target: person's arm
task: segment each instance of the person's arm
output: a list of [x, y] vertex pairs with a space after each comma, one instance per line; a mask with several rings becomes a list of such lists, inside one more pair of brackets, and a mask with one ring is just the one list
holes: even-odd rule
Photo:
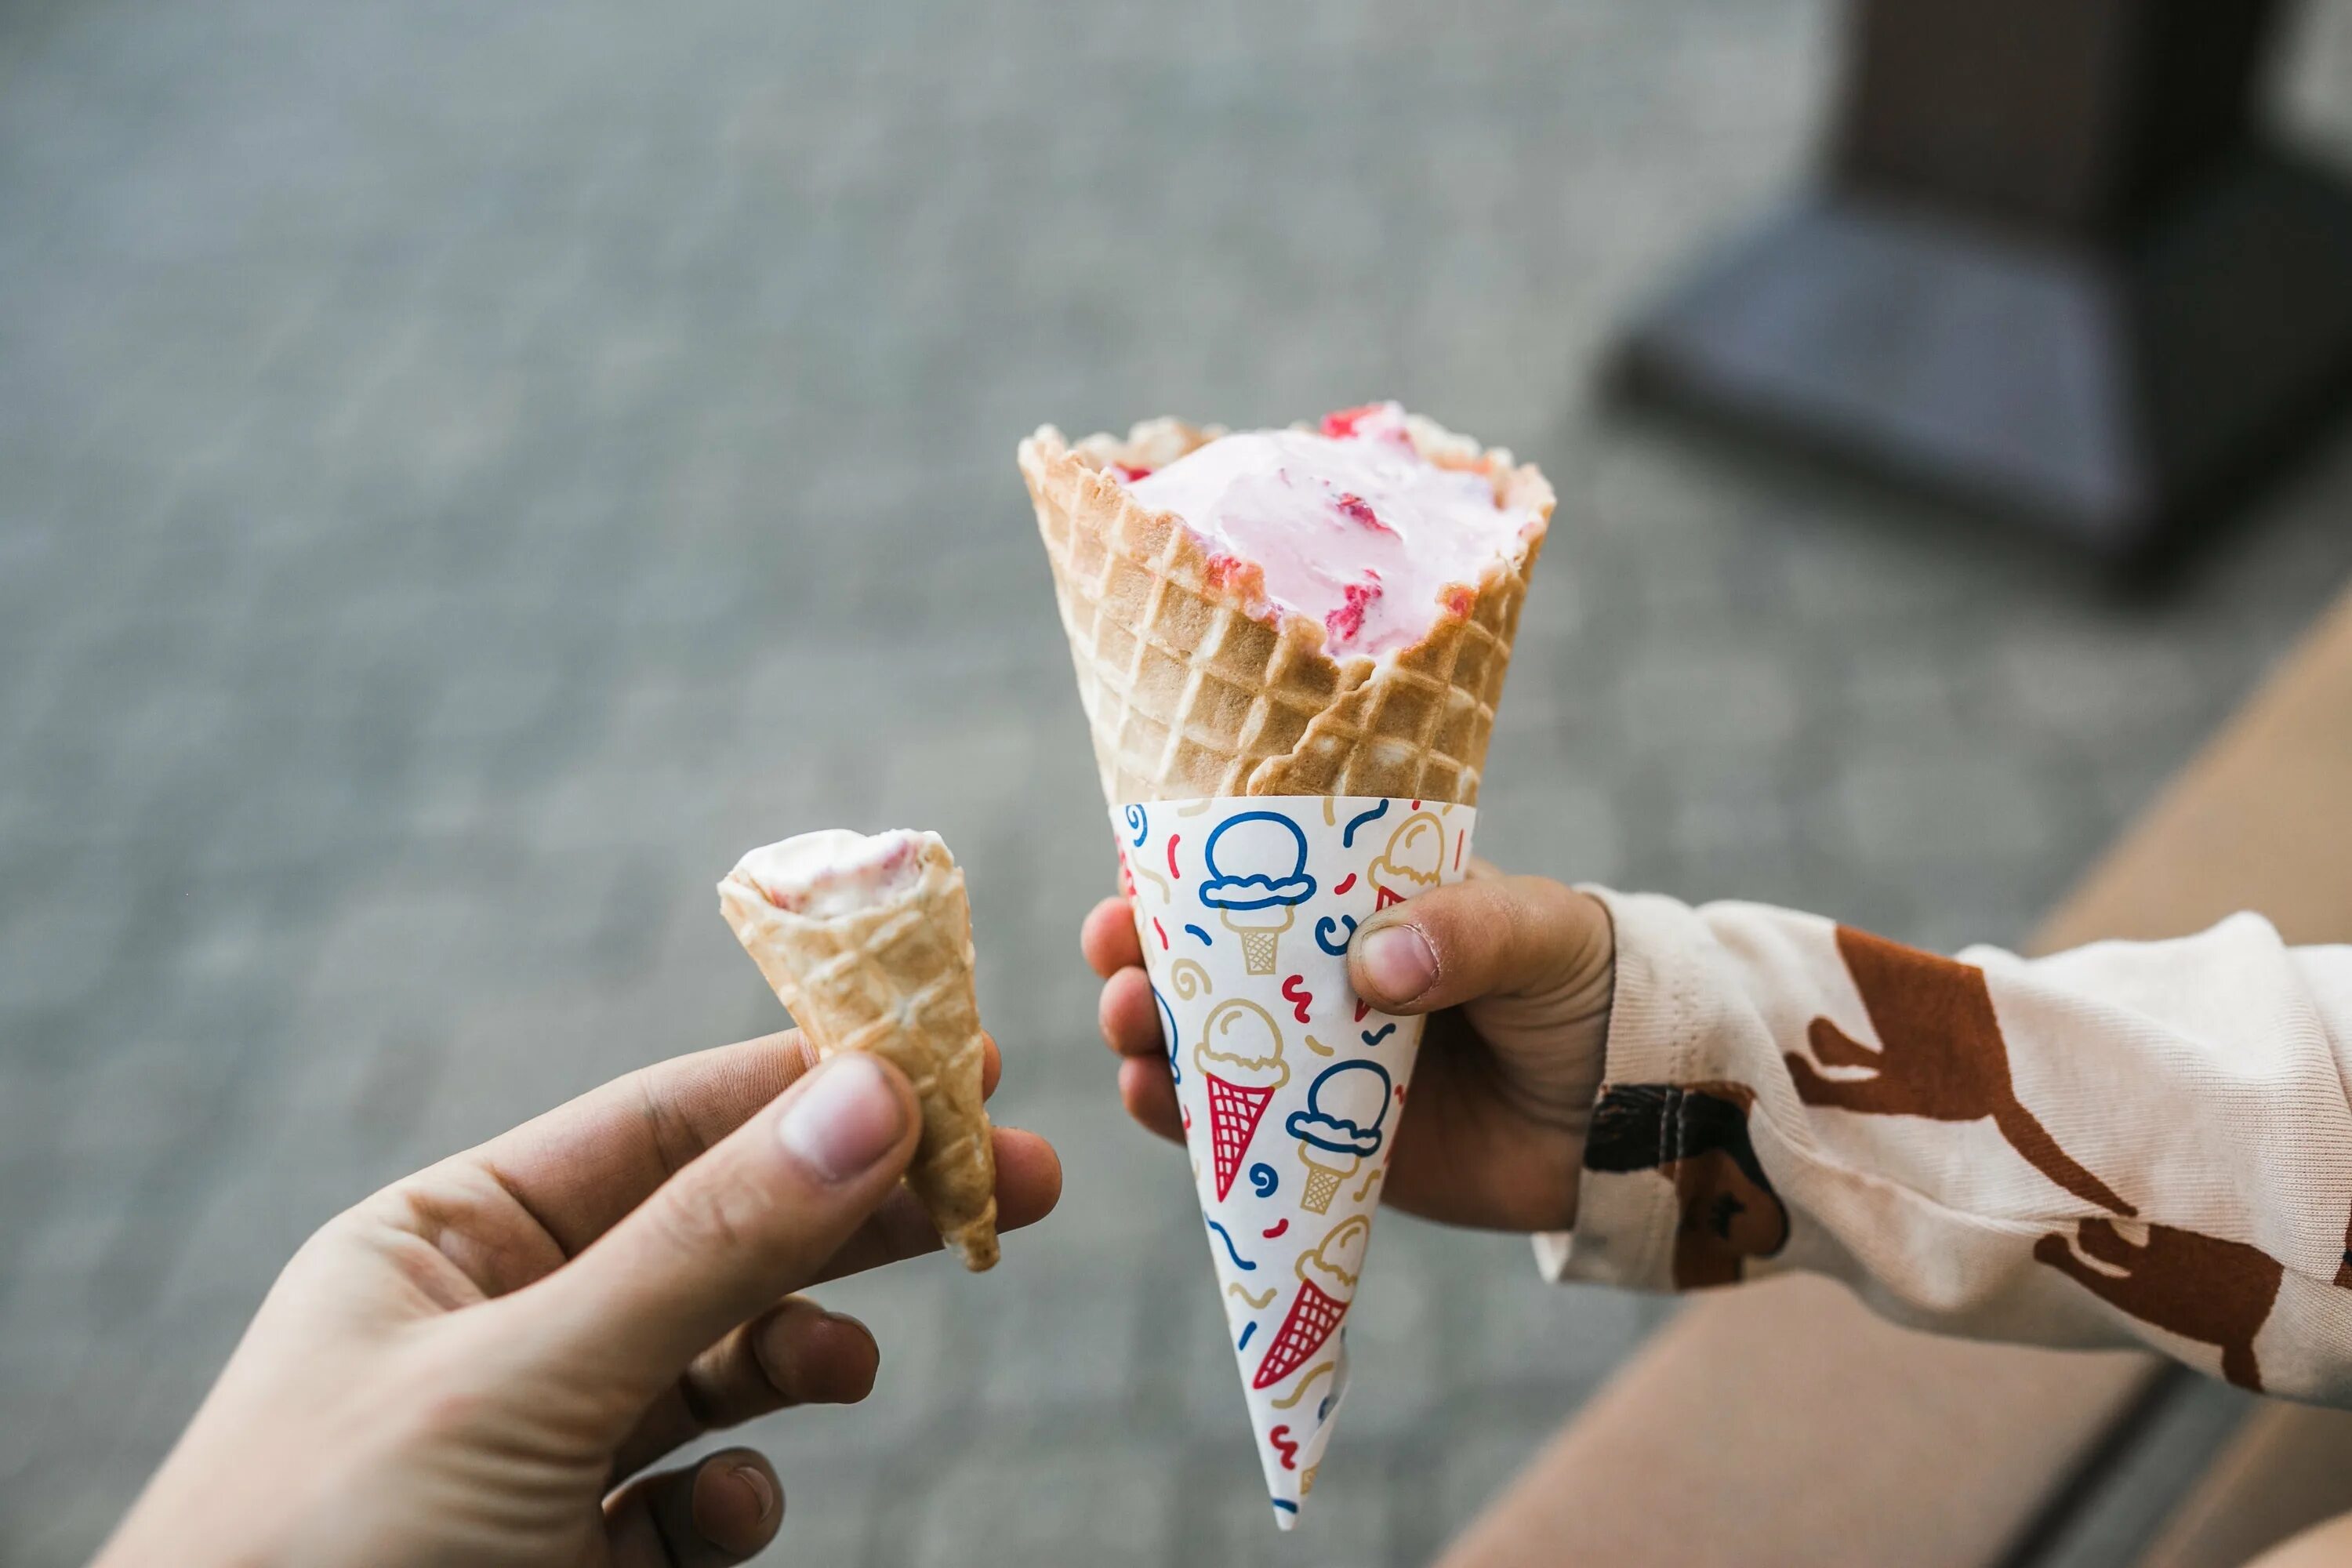
[[[912, 1086], [886, 1060], [850, 1053], [821, 1065], [797, 1031], [676, 1059], [637, 1072], [384, 1189], [324, 1226], [287, 1266], [196, 1417], [98, 1560], [99, 1568], [148, 1563], [397, 1567], [435, 1563], [719, 1567], [757, 1554], [776, 1533], [785, 1508], [782, 1485], [764, 1458], [737, 1447], [670, 1467], [665, 1457], [704, 1435], [796, 1404], [856, 1402], [872, 1386], [880, 1352], [864, 1327], [791, 1291], [939, 1247], [939, 1239], [901, 1182], [920, 1122]], [[1061, 1181], [1055, 1152], [1033, 1133], [996, 1131], [999, 1224], [1015, 1229], [1051, 1210]], [[983, 1083], [993, 1089], [999, 1058], [988, 1045]]]
[[1899, 1321], [1981, 1337], [2084, 1346], [2142, 1342], [2251, 1388], [2334, 1404], [2352, 1401], [2352, 1112], [2345, 1080], [2352, 1037], [2352, 948], [2289, 949], [2260, 917], [2241, 914], [2196, 937], [2158, 943], [2102, 943], [2036, 961], [1980, 948], [1949, 960], [1789, 910], [1602, 893], [1617, 935], [1612, 1009], [1572, 1231], [1538, 1243], [1554, 1276], [1655, 1289], [1691, 1289], [1793, 1268], [1834, 1274]]

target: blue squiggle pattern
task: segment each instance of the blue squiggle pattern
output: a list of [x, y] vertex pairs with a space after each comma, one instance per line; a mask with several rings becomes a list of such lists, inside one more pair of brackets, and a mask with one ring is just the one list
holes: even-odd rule
[[1149, 837], [1148, 815], [1144, 807], [1139, 805], [1129, 805], [1125, 809], [1125, 816], [1128, 826], [1135, 834], [1130, 847], [1140, 847]]
[[1171, 1005], [1154, 985], [1151, 991], [1160, 1014], [1164, 1044], [1173, 1082], [1180, 1085], [1184, 1081], [1181, 1064], [1177, 1026]]
[[1352, 847], [1353, 838], [1360, 828], [1385, 816], [1391, 803], [1384, 798], [1378, 805], [1350, 819], [1343, 832], [1342, 842], [1344, 847]]
[[[1344, 956], [1358, 923], [1354, 917], [1343, 915], [1335, 920], [1328, 916], [1318, 919], [1315, 930], [1315, 939], [1319, 948], [1328, 954], [1334, 956]], [[1331, 939], [1331, 933], [1339, 930], [1343, 925], [1345, 932], [1336, 942]]]
[[1278, 1189], [1280, 1178], [1274, 1167], [1264, 1162], [1255, 1163], [1249, 1169], [1248, 1176], [1254, 1190], [1260, 1198], [1269, 1197]]
[[1246, 1324], [1236, 1344], [1236, 1351], [1245, 1350], [1258, 1324], [1254, 1321]]
[[1383, 1026], [1379, 1031], [1361, 1031], [1361, 1039], [1368, 1047], [1376, 1047], [1382, 1043], [1388, 1036], [1393, 1032], [1397, 1026], [1392, 1022]]
[[1182, 928], [1186, 932], [1199, 939], [1204, 946], [1213, 946], [1213, 938], [1200, 925], [1188, 923]]
[[1258, 1267], [1255, 1262], [1245, 1259], [1241, 1257], [1230, 1235], [1223, 1225], [1213, 1219], [1207, 1219], [1203, 1220], [1209, 1229], [1213, 1232], [1223, 1245], [1234, 1266], [1244, 1272], [1255, 1271]]

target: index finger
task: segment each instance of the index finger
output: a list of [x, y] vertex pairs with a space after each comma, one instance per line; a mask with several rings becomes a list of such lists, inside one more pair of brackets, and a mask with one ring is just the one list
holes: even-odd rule
[[[569, 1258], [608, 1230], [683, 1167], [721, 1141], [812, 1068], [818, 1059], [815, 1049], [797, 1029], [666, 1060], [612, 1081], [458, 1156], [485, 1169]], [[991, 1037], [983, 1050], [983, 1094], [992, 1093], [1001, 1072], [1001, 1057]]]
[[1098, 977], [1107, 979], [1122, 969], [1143, 963], [1143, 954], [1132, 904], [1124, 896], [1113, 896], [1099, 902], [1086, 917], [1080, 931], [1081, 952]]

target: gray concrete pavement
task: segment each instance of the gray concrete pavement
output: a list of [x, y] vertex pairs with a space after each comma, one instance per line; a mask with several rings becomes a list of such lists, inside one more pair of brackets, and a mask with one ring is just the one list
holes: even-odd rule
[[[1413, 5], [503, 5], [32, 4], [0, 18], [0, 1560], [38, 1568], [81, 1560], [157, 1461], [287, 1253], [323, 1217], [384, 1180], [642, 1061], [773, 1026], [780, 1015], [715, 912], [709, 886], [744, 847], [820, 824], [935, 826], [971, 868], [989, 1015], [1008, 1057], [1001, 1114], [1054, 1135], [1069, 1171], [1065, 1209], [979, 1281], [933, 1263], [829, 1293], [881, 1333], [886, 1372], [872, 1405], [761, 1424], [793, 1500], [778, 1561], [845, 1564], [1415, 1563], [1433, 1551], [1666, 1309], [1538, 1285], [1521, 1242], [1387, 1221], [1361, 1305], [1360, 1390], [1306, 1529], [1279, 1542], [1267, 1524], [1181, 1164], [1120, 1122], [1072, 933], [1109, 862], [1086, 742], [1011, 447], [1043, 419], [1078, 432], [1160, 412], [1268, 423], [1389, 394], [1543, 463], [1563, 498], [1506, 702], [1479, 837], [1491, 856], [1559, 875], [1797, 903], [1935, 944], [2016, 938], [2352, 570], [2352, 444], [2325, 454], [2173, 603], [2134, 610], [1947, 517], [1801, 468], [1717, 455], [1595, 413], [1589, 371], [1612, 324], [1681, 258], [1801, 168], [1827, 67], [1828, 8], [1799, 0], [1689, 0]], [[2291, 95], [2306, 134], [2352, 157], [2352, 17], [2334, 10], [2308, 26]]]

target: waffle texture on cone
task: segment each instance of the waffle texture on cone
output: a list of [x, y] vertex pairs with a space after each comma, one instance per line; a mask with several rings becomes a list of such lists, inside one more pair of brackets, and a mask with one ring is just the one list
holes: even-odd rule
[[1021, 444], [1018, 456], [1050, 562], [1106, 796], [1112, 803], [1258, 795], [1413, 797], [1475, 805], [1519, 612], [1554, 501], [1541, 473], [1415, 416], [1408, 421], [1413, 447], [1432, 464], [1485, 474], [1503, 502], [1535, 514], [1517, 552], [1460, 589], [1420, 641], [1382, 659], [1330, 657], [1323, 626], [1302, 615], [1278, 613], [1213, 567], [1210, 552], [1177, 516], [1138, 505], [1114, 470], [1160, 468], [1223, 433], [1165, 419], [1137, 425], [1125, 440], [1099, 434], [1073, 446], [1049, 426]]
[[983, 1043], [973, 984], [973, 954], [965, 878], [936, 835], [924, 835], [917, 879], [904, 891], [872, 907], [819, 918], [779, 909], [741, 865], [718, 886], [723, 915], [768, 982], [824, 1058], [854, 1049], [885, 1057], [908, 1075], [918, 1095], [922, 1119], [919, 1143], [906, 1181], [942, 1237], [973, 1270], [987, 1269], [999, 1258], [992, 1141], [982, 1097]]

